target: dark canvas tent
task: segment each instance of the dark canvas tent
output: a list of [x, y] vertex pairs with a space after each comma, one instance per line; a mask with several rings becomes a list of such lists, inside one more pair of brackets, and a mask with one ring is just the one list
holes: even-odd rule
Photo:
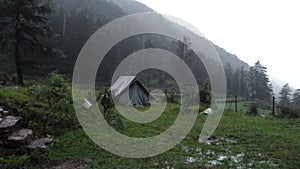
[[149, 102], [149, 93], [140, 81], [139, 82], [135, 76], [122, 76], [118, 78], [116, 82], [112, 85], [111, 90], [114, 98], [115, 104], [122, 105], [144, 106]]

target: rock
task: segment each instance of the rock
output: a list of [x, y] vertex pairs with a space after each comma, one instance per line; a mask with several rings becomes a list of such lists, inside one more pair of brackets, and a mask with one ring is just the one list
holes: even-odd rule
[[0, 129], [2, 128], [6, 128], [11, 127], [17, 124], [17, 123], [21, 118], [22, 117], [8, 116], [7, 117], [3, 119], [3, 120], [0, 124]]
[[12, 131], [14, 127], [15, 128], [17, 125], [17, 124], [21, 119], [21, 117], [9, 116], [4, 117], [6, 118], [2, 118], [2, 121], [0, 123], [0, 134], [3, 135], [8, 133]]
[[[4, 113], [3, 111], [4, 111], [2, 107], [0, 107], [0, 117], [2, 117]], [[1, 124], [1, 120], [0, 118], [0, 122]]]
[[200, 114], [207, 115], [213, 114], [213, 109], [209, 108], [207, 109]]
[[221, 143], [219, 139], [218, 139], [214, 136], [209, 137], [207, 136], [200, 136], [198, 140], [200, 144], [201, 143], [205, 143], [209, 145], [213, 145], [211, 144], [216, 145], [220, 145]]
[[92, 104], [85, 98], [84, 100], [84, 104], [83, 105], [86, 110], [89, 110], [91, 108]]
[[91, 169], [92, 167], [90, 165], [91, 162], [87, 161], [89, 162], [80, 161], [76, 160], [78, 161], [66, 161], [56, 166], [50, 167], [48, 167], [46, 166], [42, 168], [46, 169]]
[[29, 143], [31, 142], [30, 137], [34, 136], [33, 135], [33, 131], [29, 129], [21, 129], [15, 132], [10, 136], [8, 138], [9, 141], [27, 141], [25, 142]]
[[37, 139], [32, 142], [31, 143], [31, 144], [27, 146], [27, 148], [32, 149], [46, 149], [47, 147], [47, 145], [51, 144], [53, 141], [53, 139], [49, 138], [39, 138], [41, 139]]
[[14, 132], [13, 133], [13, 134], [8, 137], [6, 143], [5, 141], [5, 146], [9, 148], [16, 148], [21, 147], [30, 143], [31, 143], [33, 136], [33, 131], [29, 129], [20, 129]]

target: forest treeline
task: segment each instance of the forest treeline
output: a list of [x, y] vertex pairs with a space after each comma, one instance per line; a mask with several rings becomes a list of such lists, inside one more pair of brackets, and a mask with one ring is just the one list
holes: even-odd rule
[[[23, 85], [23, 79], [38, 79], [55, 70], [70, 77], [71, 77], [76, 60], [81, 49], [90, 36], [97, 30], [107, 23], [122, 16], [129, 14], [128, 11], [123, 10], [115, 1], [97, 0], [87, 1], [79, 0], [75, 0], [71, 2], [66, 0], [34, 0], [30, 1], [20, 0], [0, 0], [1, 19], [0, 26], [1, 47], [0, 66], [1, 78], [2, 84], [9, 83], [9, 79]], [[148, 48], [158, 48], [167, 50], [179, 56], [192, 70], [200, 86], [209, 79], [204, 65], [194, 52], [189, 47], [189, 37], [186, 37], [181, 41], [166, 36], [153, 34], [144, 34], [135, 36], [125, 39], [112, 48], [107, 54], [100, 66], [97, 81], [100, 84], [109, 84], [114, 71], [124, 58], [136, 51]], [[264, 107], [270, 106], [274, 94], [272, 85], [269, 80], [266, 67], [262, 65], [259, 61], [250, 67], [235, 56], [228, 54], [223, 48], [215, 47], [224, 65], [224, 69], [226, 74], [228, 93], [229, 96], [238, 96], [254, 100], [259, 100]], [[159, 86], [161, 87], [178, 88], [171, 76], [159, 70], [149, 70], [142, 72], [138, 75], [142, 82], [150, 86]], [[282, 89], [280, 101], [282, 105], [297, 107], [299, 104], [299, 89], [294, 93], [286, 86]], [[131, 11], [135, 11], [132, 7]]]

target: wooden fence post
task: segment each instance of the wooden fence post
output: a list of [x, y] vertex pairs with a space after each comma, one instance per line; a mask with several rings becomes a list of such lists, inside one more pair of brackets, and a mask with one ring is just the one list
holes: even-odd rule
[[276, 99], [275, 101], [275, 96], [273, 96], [273, 101], [272, 112], [274, 116], [275, 114], [275, 103]]
[[239, 112], [238, 111], [237, 102], [238, 104], [237, 96], [235, 96], [235, 112]]

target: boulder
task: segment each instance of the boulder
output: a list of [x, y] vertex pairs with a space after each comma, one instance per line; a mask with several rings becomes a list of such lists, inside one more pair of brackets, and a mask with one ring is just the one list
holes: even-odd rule
[[6, 143], [5, 141], [5, 146], [9, 148], [16, 148], [24, 146], [31, 143], [32, 141], [33, 135], [33, 131], [29, 129], [20, 129], [14, 132], [8, 137]]
[[2, 116], [2, 120], [0, 122], [0, 135], [4, 136], [6, 134], [12, 132], [15, 127], [16, 129], [17, 124], [21, 119], [21, 117], [10, 116], [7, 116], [3, 118]]
[[33, 135], [33, 131], [29, 129], [21, 129], [15, 132], [11, 135], [8, 137], [8, 141], [26, 141], [26, 143], [30, 143], [31, 142], [31, 138]]
[[207, 109], [201, 113], [199, 113], [205, 115], [209, 115], [213, 114], [213, 109], [209, 108]]
[[27, 148], [32, 149], [47, 149], [47, 145], [50, 145], [53, 141], [53, 139], [49, 138], [39, 138], [41, 139], [37, 139], [32, 142], [30, 142], [32, 143], [28, 145]]

